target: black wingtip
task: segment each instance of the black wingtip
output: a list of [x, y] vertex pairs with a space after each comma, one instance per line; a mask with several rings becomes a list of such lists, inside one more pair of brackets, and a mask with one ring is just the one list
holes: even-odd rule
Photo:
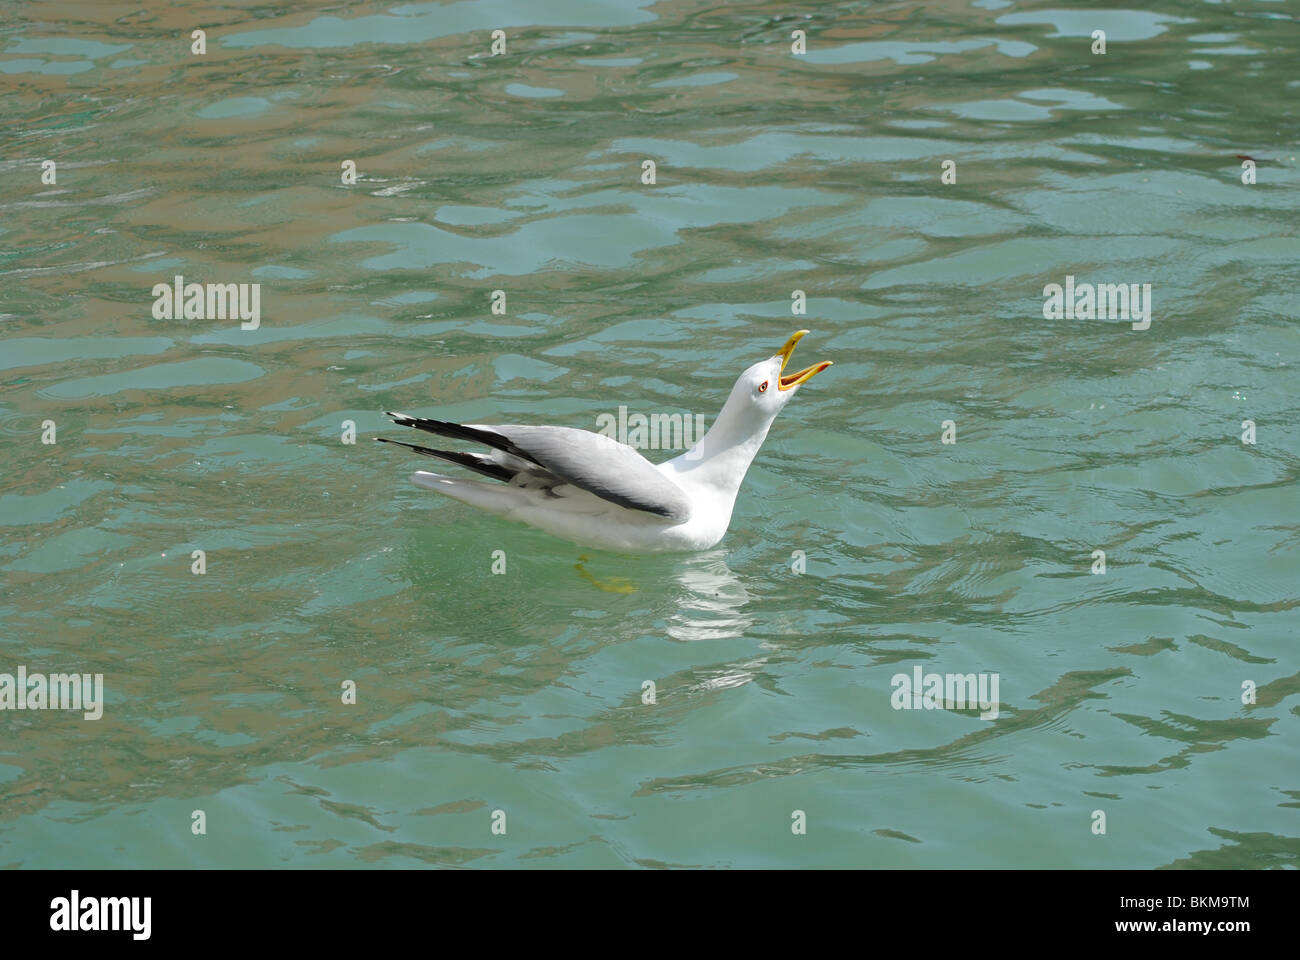
[[508, 483], [515, 476], [515, 472], [480, 455], [433, 449], [419, 445], [377, 437], [377, 441], [403, 447], [418, 454], [457, 464], [482, 475]]

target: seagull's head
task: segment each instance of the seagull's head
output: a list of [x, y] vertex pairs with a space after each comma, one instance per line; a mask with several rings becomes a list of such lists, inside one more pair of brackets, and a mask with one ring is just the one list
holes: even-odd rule
[[820, 362], [786, 375], [785, 369], [797, 343], [809, 331], [801, 330], [794, 333], [780, 350], [770, 358], [753, 365], [742, 374], [733, 390], [733, 397], [745, 401], [761, 416], [770, 422], [790, 400], [802, 385], [814, 376], [833, 364], [829, 361]]
[[822, 361], [793, 373], [787, 373], [786, 368], [797, 343], [809, 331], [801, 330], [794, 333], [776, 354], [751, 366], [740, 375], [712, 426], [699, 443], [685, 454], [671, 462], [680, 475], [686, 476], [700, 469], [705, 481], [727, 490], [733, 499], [748, 468], [776, 417], [803, 384], [833, 364], [829, 361]]

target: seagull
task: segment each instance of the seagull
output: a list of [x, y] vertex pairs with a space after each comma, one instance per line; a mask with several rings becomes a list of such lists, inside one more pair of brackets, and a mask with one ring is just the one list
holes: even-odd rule
[[822, 361], [787, 376], [783, 373], [796, 344], [809, 331], [799, 330], [772, 357], [752, 365], [741, 374], [711, 428], [689, 451], [656, 466], [631, 447], [609, 436], [582, 429], [558, 426], [461, 424], [386, 411], [396, 425], [489, 448], [487, 453], [458, 452], [376, 437], [378, 442], [395, 444], [432, 458], [459, 465], [499, 483], [454, 477], [423, 470], [412, 473], [411, 482], [510, 520], [521, 522], [578, 544], [623, 553], [696, 552], [714, 547], [727, 532], [735, 500], [746, 473], [777, 415], [808, 380], [833, 364]]

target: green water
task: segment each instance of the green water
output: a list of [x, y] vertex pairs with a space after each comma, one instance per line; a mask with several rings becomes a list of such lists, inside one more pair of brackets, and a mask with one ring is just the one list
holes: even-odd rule
[[[0, 445], [1, 671], [103, 673], [104, 715], [0, 711], [0, 866], [490, 866], [1259, 867], [1300, 865], [1300, 614], [1297, 109], [1300, 30], [1295, 3], [1146, 3], [1142, 9], [1063, 9], [1052, 3], [733, 4], [519, 0], [505, 3], [212, 5], [9, 3], [0, 8]], [[707, 555], [631, 557], [586, 550], [411, 487], [416, 457], [372, 443], [388, 408], [466, 422], [552, 423], [594, 429], [601, 413], [715, 415], [736, 375], [804, 326], [796, 361], [835, 360], [779, 417], [742, 490], [727, 538]], [[186, 282], [262, 284], [259, 329], [220, 319], [154, 320], [152, 286]], [[1000, 712], [892, 708], [892, 677], [914, 671], [997, 675]], [[1043, 287], [1077, 283], [1152, 285], [1149, 330], [1122, 319], [1045, 319]], [[507, 32], [506, 55], [489, 56], [492, 29]], [[1243, 184], [1240, 154], [1257, 160], [1256, 184]], [[791, 30], [807, 31], [807, 54], [791, 54]]]

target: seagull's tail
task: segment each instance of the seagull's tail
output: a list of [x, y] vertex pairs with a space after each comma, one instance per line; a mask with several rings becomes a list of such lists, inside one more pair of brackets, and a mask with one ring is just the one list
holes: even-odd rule
[[[418, 471], [411, 475], [411, 481], [417, 486], [437, 492], [497, 515], [506, 515], [526, 504], [528, 495], [521, 486], [511, 483], [519, 471], [486, 455], [443, 450], [377, 437], [377, 441], [401, 446], [420, 454], [453, 463], [493, 479], [505, 482], [506, 486], [447, 476], [429, 471]], [[512, 454], [513, 443], [490, 431], [448, 422], [412, 417], [399, 413], [388, 412], [395, 424], [410, 427], [442, 436], [485, 444], [497, 450]]]
[[521, 506], [522, 491], [518, 487], [493, 485], [485, 482], [450, 477], [427, 471], [417, 471], [409, 477], [416, 486], [434, 491], [500, 516], [504, 516]]

